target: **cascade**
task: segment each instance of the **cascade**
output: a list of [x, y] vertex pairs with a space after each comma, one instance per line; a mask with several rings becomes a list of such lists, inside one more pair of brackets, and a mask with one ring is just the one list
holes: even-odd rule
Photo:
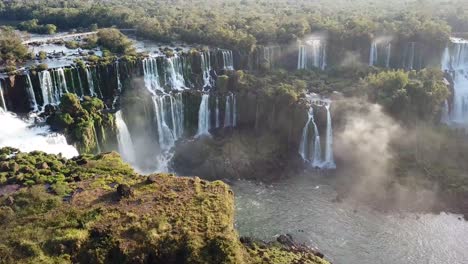
[[100, 87], [99, 76], [97, 72], [97, 68], [96, 67], [92, 67], [94, 68], [91, 68], [91, 77], [96, 76], [96, 78], [97, 82], [95, 83], [94, 88], [96, 92], [96, 96], [100, 98], [103, 98], [103, 95]]
[[298, 64], [298, 69], [308, 69], [309, 65], [323, 70], [326, 68], [326, 47], [323, 43], [321, 39], [313, 39], [305, 41], [305, 44], [299, 45]]
[[67, 85], [65, 76], [63, 68], [59, 68], [54, 71], [56, 83], [56, 88], [59, 92], [60, 96], [61, 95], [64, 93], [68, 93]]
[[87, 79], [89, 90], [90, 96], [97, 96], [96, 92], [95, 91], [94, 82], [92, 74], [88, 67], [86, 67], [86, 73]]
[[378, 61], [378, 51], [377, 42], [375, 41], [373, 41], [371, 45], [369, 61], [369, 66], [373, 66], [377, 65]]
[[185, 82], [183, 71], [183, 62], [181, 58], [175, 55], [176, 56], [174, 56], [170, 58], [166, 58], [166, 76], [166, 84], [170, 84], [168, 85], [174, 90], [178, 90], [180, 91], [186, 89]]
[[211, 62], [210, 53], [209, 51], [207, 52], [202, 52], [201, 55], [201, 67], [203, 74], [203, 82], [204, 80], [203, 88], [213, 87], [213, 81], [211, 76], [211, 72], [212, 68], [211, 67]]
[[82, 98], [85, 94], [84, 93], [82, 81], [80, 72], [79, 68], [76, 68], [77, 75], [78, 77], [78, 81], [81, 94], [81, 96]]
[[48, 104], [57, 104], [59, 101], [59, 94], [57, 94], [57, 90], [55, 89], [54, 88], [50, 72], [46, 70], [44, 71], [39, 72], [39, 79], [42, 93], [43, 103], [43, 107], [47, 105]]
[[263, 47], [263, 57], [268, 63], [270, 69], [272, 69], [276, 68], [277, 64], [277, 59], [279, 58], [281, 51], [281, 47], [279, 46], [270, 46], [268, 47]]
[[333, 153], [333, 137], [332, 124], [332, 120], [330, 110], [331, 102], [330, 102], [325, 105], [327, 112], [327, 122], [326, 139], [325, 160], [322, 166], [324, 168], [331, 169], [335, 169], [336, 167], [334, 160]]
[[442, 64], [442, 70], [448, 72], [452, 77], [454, 88], [452, 109], [449, 112], [449, 124], [456, 126], [464, 126], [468, 125], [468, 52], [468, 42], [467, 40], [452, 38], [450, 44], [445, 50], [441, 64]]
[[314, 129], [314, 133], [315, 137], [314, 142], [313, 161], [312, 163], [313, 167], [320, 167], [322, 164], [322, 159], [321, 154], [322, 156], [321, 145], [320, 136], [313, 114], [313, 110], [311, 115], [312, 115], [311, 119]]
[[234, 70], [233, 55], [231, 50], [222, 50], [221, 53], [222, 53], [223, 63], [223, 69], [226, 70]]
[[404, 56], [403, 64], [403, 68], [407, 70], [412, 70], [414, 69], [415, 55], [415, 47], [416, 43], [414, 42], [410, 42], [405, 49]]
[[4, 109], [2, 110], [7, 111], [7, 107], [6, 102], [4, 98], [3, 89], [1, 82], [0, 80], [0, 98], [1, 108], [0, 111], [2, 111], [1, 109]]
[[216, 121], [216, 128], [219, 128], [220, 126], [219, 105], [219, 99], [217, 96], [216, 101], [216, 108], [215, 113], [216, 117], [215, 115]]
[[122, 115], [121, 111], [117, 111], [116, 114], [117, 138], [118, 142], [118, 146], [119, 152], [124, 160], [125, 161], [131, 164], [132, 164], [136, 162], [136, 157], [133, 142], [131, 138], [131, 136], [127, 126], [122, 116]]
[[[303, 160], [310, 163], [311, 161], [313, 167], [320, 168], [323, 164], [321, 160], [321, 147], [319, 131], [314, 119], [313, 107], [311, 106], [308, 112], [308, 119], [305, 126], [304, 126], [300, 145], [299, 152]], [[313, 125], [314, 131], [314, 141], [309, 143], [309, 133], [310, 123], [314, 124]]]
[[449, 124], [450, 121], [449, 110], [448, 100], [446, 100], [445, 99], [444, 104], [442, 109], [441, 122], [445, 124]]
[[303, 129], [302, 134], [299, 150], [299, 153], [303, 160], [307, 162], [309, 161], [308, 150], [307, 152], [306, 147], [308, 147], [308, 140], [309, 126], [313, 116], [313, 108], [311, 107], [308, 112], [308, 118], [306, 123]]
[[170, 96], [169, 95], [170, 101], [171, 116], [172, 124], [172, 133], [174, 137], [175, 141], [176, 140], [182, 137], [184, 132], [184, 108], [182, 95], [181, 93], [177, 93], [177, 94]]
[[96, 141], [97, 153], [101, 153], [101, 151], [102, 153], [101, 148], [97, 132], [95, 125], [95, 123], [93, 123], [93, 130], [95, 141]]
[[67, 144], [66, 139], [63, 135], [52, 133], [49, 131], [48, 127], [44, 126], [40, 127], [36, 126], [32, 126], [33, 124], [20, 119], [11, 113], [4, 111], [0, 109], [0, 124], [9, 129], [0, 129], [0, 147], [5, 147], [7, 146], [17, 148], [24, 152], [29, 152], [37, 150], [52, 154], [57, 154], [61, 153], [64, 157], [70, 158], [78, 155], [78, 151], [72, 146]]
[[198, 130], [196, 136], [196, 137], [205, 136], [210, 136], [210, 132], [209, 131], [211, 127], [210, 124], [210, 119], [209, 98], [209, 94], [204, 94], [203, 93], [202, 98], [200, 105], [198, 119]]
[[158, 139], [161, 151], [167, 151], [171, 149], [174, 145], [175, 141], [174, 136], [166, 121], [166, 113], [165, 100], [166, 94], [161, 96], [153, 96], [153, 103], [154, 103], [156, 119], [158, 132]]
[[386, 54], [386, 68], [390, 68], [391, 52], [392, 46], [390, 41], [387, 45], [386, 50], [387, 51]]
[[164, 92], [164, 90], [160, 85], [158, 69], [157, 63], [157, 59], [153, 57], [149, 57], [151, 58], [145, 58], [142, 62], [143, 66], [144, 78], [145, 86], [147, 89], [149, 91], [154, 95], [156, 91], [159, 91]]
[[32, 108], [34, 112], [36, 112], [38, 111], [38, 107], [36, 98], [34, 92], [31, 79], [29, 74], [30, 73], [26, 74], [27, 78], [27, 90], [30, 103], [30, 107]]
[[231, 97], [232, 96], [228, 95], [226, 97], [225, 107], [225, 111], [224, 126], [226, 128], [231, 126], [232, 122], [231, 103]]
[[120, 61], [116, 60], [115, 67], [116, 76], [117, 80], [117, 88], [119, 92], [122, 90], [122, 85], [120, 77], [119, 62]]
[[237, 104], [235, 95], [232, 93], [228, 93], [230, 94], [226, 96], [225, 111], [224, 127], [235, 127], [237, 124]]
[[302, 45], [299, 46], [298, 62], [297, 69], [306, 69], [306, 57], [307, 59], [306, 47]]
[[233, 101], [233, 105], [232, 109], [233, 113], [232, 126], [235, 127], [237, 126], [237, 100], [235, 95], [233, 94], [231, 94]]

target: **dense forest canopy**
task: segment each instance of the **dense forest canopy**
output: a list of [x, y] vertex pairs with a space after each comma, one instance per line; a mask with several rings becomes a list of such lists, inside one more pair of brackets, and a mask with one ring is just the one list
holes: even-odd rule
[[103, 1], [53, 0], [45, 2], [35, 1], [14, 0], [0, 4], [0, 17], [5, 20], [21, 21], [35, 19], [42, 25], [53, 24], [63, 30], [80, 27], [88, 28], [95, 24], [101, 27], [137, 28], [140, 34], [148, 38], [166, 41], [178, 40], [249, 50], [256, 44], [287, 43], [303, 37], [313, 32], [326, 31], [334, 38], [341, 39], [372, 37], [381, 34], [390, 34], [411, 39], [427, 38], [439, 44], [452, 32], [468, 32], [468, 7], [461, 1], [418, 0], [414, 1], [348, 1], [344, 0], [328, 1], [287, 1], [283, 0], [271, 1], [255, 1], [251, 0], [231, 1], [191, 1], [189, 5], [182, 1], [129, 1], [125, 0]]

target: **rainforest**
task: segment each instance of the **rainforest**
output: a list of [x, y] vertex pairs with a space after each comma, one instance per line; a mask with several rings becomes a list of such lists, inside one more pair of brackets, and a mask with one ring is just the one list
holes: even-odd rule
[[468, 72], [468, 7], [463, 0], [355, 0], [200, 0], [142, 1], [122, 0], [6, 0], [0, 2], [0, 228], [0, 263], [96, 263], [225, 264], [430, 263], [468, 263], [468, 256]]

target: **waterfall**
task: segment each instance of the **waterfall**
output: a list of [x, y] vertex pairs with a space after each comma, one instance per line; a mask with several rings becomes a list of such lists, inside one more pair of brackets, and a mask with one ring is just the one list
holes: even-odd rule
[[441, 123], [448, 124], [450, 123], [449, 109], [448, 100], [445, 100], [444, 103], [442, 110], [441, 121]]
[[29, 74], [30, 73], [26, 74], [27, 78], [27, 88], [28, 96], [30, 103], [30, 107], [34, 110], [32, 111], [36, 112], [38, 111], [38, 107], [36, 98], [34, 92], [32, 82]]
[[442, 69], [451, 75], [452, 77], [454, 88], [452, 110], [449, 114], [448, 123], [454, 126], [464, 126], [468, 125], [468, 74], [467, 76], [468, 68], [468, 42], [467, 40], [452, 38], [448, 46], [445, 50], [441, 64], [442, 64]]
[[116, 60], [115, 67], [117, 82], [117, 88], [119, 92], [122, 90], [122, 85], [120, 77], [119, 62], [120, 61]]
[[219, 128], [220, 126], [219, 105], [219, 99], [217, 96], [216, 101], [216, 108], [215, 112], [216, 118], [215, 116], [216, 120], [216, 128]]
[[326, 46], [321, 39], [312, 39], [306, 41], [305, 44], [299, 45], [298, 64], [298, 69], [308, 69], [309, 65], [319, 69], [323, 70], [327, 67], [326, 60], [327, 55], [326, 52]]
[[184, 110], [182, 94], [178, 93], [172, 96], [169, 96], [170, 100], [171, 117], [172, 123], [172, 132], [175, 140], [176, 140], [182, 137], [184, 132]]
[[[316, 125], [314, 117], [313, 107], [310, 107], [308, 113], [308, 119], [303, 129], [301, 141], [299, 151], [299, 153], [304, 161], [309, 163], [311, 162], [313, 167], [317, 168], [321, 168], [323, 164], [321, 160], [321, 146], [320, 137], [317, 125]], [[313, 123], [314, 132], [314, 141], [309, 141], [309, 135], [310, 123]]]
[[183, 73], [183, 63], [181, 58], [177, 56], [175, 56], [170, 58], [166, 58], [166, 72], [169, 76], [166, 76], [166, 84], [169, 83], [170, 87], [174, 90], [178, 90], [180, 91], [185, 89], [186, 88], [185, 83], [185, 81]]
[[117, 138], [118, 142], [118, 146], [119, 152], [124, 160], [125, 161], [131, 164], [132, 164], [136, 162], [136, 157], [133, 142], [131, 138], [131, 136], [127, 126], [122, 116], [122, 115], [121, 111], [117, 111], [116, 114]]
[[223, 69], [226, 70], [234, 70], [233, 56], [232, 51], [228, 50], [222, 50], [221, 53], [222, 53], [223, 63]]
[[54, 71], [56, 75], [56, 88], [59, 92], [61, 96], [64, 93], [68, 93], [67, 85], [65, 76], [63, 68], [59, 68]]
[[2, 108], [4, 112], [5, 111], [9, 110], [7, 108], [6, 102], [4, 98], [3, 89], [3, 87], [0, 80], [0, 98], [1, 108], [0, 111], [3, 111], [1, 110]]
[[375, 41], [373, 41], [371, 45], [369, 61], [369, 66], [373, 66], [377, 65], [378, 61], [378, 49], [377, 42]]
[[336, 167], [334, 160], [333, 153], [333, 137], [332, 122], [330, 110], [331, 103], [327, 103], [325, 106], [327, 111], [327, 124], [326, 139], [325, 160], [322, 167], [324, 168], [331, 169], [335, 169]]
[[43, 103], [43, 107], [47, 105], [48, 104], [55, 104], [59, 102], [59, 99], [57, 94], [55, 93], [53, 84], [51, 76], [49, 71], [43, 71], [39, 72], [39, 79], [42, 93]]
[[226, 128], [232, 126], [232, 121], [231, 104], [231, 95], [227, 95], [226, 98], [225, 106], [225, 110], [224, 127]]
[[386, 51], [387, 49], [386, 56], [386, 68], [390, 68], [391, 52], [392, 46], [390, 41], [387, 45]]
[[203, 83], [204, 81], [203, 88], [213, 87], [213, 81], [211, 76], [211, 72], [212, 68], [211, 67], [211, 62], [210, 53], [209, 51], [207, 52], [202, 52], [201, 55], [201, 67], [203, 75]]
[[232, 111], [233, 113], [232, 126], [235, 127], [237, 126], [237, 100], [235, 95], [233, 94], [231, 94], [233, 103]]
[[405, 47], [403, 62], [403, 68], [407, 70], [412, 70], [414, 69], [415, 53], [415, 47], [416, 43], [414, 42], [410, 42], [409, 44], [408, 42], [406, 49]]
[[95, 91], [94, 82], [92, 74], [88, 67], [86, 69], [87, 80], [89, 89], [90, 96], [97, 96], [96, 92]]
[[210, 136], [209, 130], [210, 130], [210, 119], [209, 98], [209, 94], [204, 94], [203, 93], [202, 98], [200, 105], [198, 119], [198, 131], [196, 135], [196, 137], [205, 136], [203, 135]]
[[225, 109], [224, 128], [231, 127], [236, 127], [237, 125], [237, 103], [235, 95], [233, 93], [230, 93], [226, 96]]
[[154, 96], [153, 99], [155, 110], [156, 119], [158, 132], [158, 139], [160, 147], [162, 151], [167, 151], [171, 149], [174, 145], [175, 141], [174, 136], [171, 130], [167, 124], [166, 119], [165, 95], [161, 96]]
[[307, 59], [306, 47], [302, 45], [300, 45], [299, 48], [298, 60], [297, 69], [306, 69], [306, 57]]
[[97, 132], [95, 125], [95, 123], [93, 123], [93, 130], [94, 136], [96, 143], [97, 153], [101, 153], [101, 151], [102, 153], [101, 148]]
[[24, 152], [29, 152], [37, 150], [52, 154], [57, 154], [61, 153], [64, 157], [70, 158], [78, 155], [78, 151], [72, 146], [67, 144], [66, 139], [63, 135], [52, 133], [49, 130], [47, 126], [36, 127], [31, 123], [21, 120], [11, 113], [0, 110], [0, 124], [7, 129], [0, 129], [0, 148], [7, 146], [17, 148]]
[[91, 67], [91, 76], [96, 76], [96, 78], [97, 82], [95, 83], [94, 88], [96, 92], [96, 96], [100, 98], [103, 98], [103, 95], [100, 87], [99, 76], [97, 72], [97, 67], [93, 67], [92, 69]]
[[82, 81], [80, 72], [79, 68], [76, 68], [78, 79], [79, 86], [81, 94], [81, 96], [82, 98], [85, 94], [84, 93]]
[[311, 121], [313, 117], [313, 108], [311, 107], [308, 112], [308, 118], [306, 123], [303, 129], [302, 134], [299, 150], [299, 153], [303, 160], [307, 162], [309, 161], [308, 151], [307, 150], [308, 144], [308, 140], [309, 126]]
[[144, 79], [146, 89], [152, 93], [153, 95], [157, 91], [165, 92], [164, 91], [160, 84], [157, 62], [157, 59], [153, 57], [149, 57], [151, 58], [145, 58], [142, 62], [143, 65]]

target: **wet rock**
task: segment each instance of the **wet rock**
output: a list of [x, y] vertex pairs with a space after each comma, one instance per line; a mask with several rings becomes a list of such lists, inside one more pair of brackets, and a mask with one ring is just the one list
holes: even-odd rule
[[45, 162], [41, 163], [40, 163], [36, 165], [37, 170], [38, 169], [42, 169], [47, 170], [49, 169], [49, 165]]
[[289, 234], [285, 234], [287, 235], [281, 235], [277, 238], [277, 242], [281, 244], [286, 246], [291, 247], [295, 246], [295, 244], [291, 235]]
[[146, 182], [148, 184], [152, 184], [157, 182], [157, 176], [153, 175], [151, 175], [147, 177]]
[[124, 184], [120, 184], [117, 188], [117, 193], [120, 199], [127, 198], [133, 197], [134, 191], [130, 186]]
[[0, 172], [6, 172], [10, 170], [9, 167], [9, 163], [7, 162], [1, 162], [0, 165]]

